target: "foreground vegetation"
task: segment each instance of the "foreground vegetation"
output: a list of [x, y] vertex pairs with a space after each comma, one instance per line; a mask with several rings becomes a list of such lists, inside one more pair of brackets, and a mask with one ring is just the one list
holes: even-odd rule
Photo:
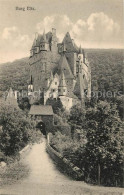
[[5, 169], [0, 169], [0, 186], [13, 184], [14, 183], [28, 176], [30, 170], [28, 166], [21, 161], [14, 161], [14, 162], [9, 164]]
[[5, 161], [10, 157], [17, 156], [19, 151], [23, 148], [29, 143], [36, 142], [39, 138], [40, 140], [39, 132], [35, 130], [35, 126], [33, 122], [25, 115], [23, 111], [13, 105], [8, 104], [4, 102], [3, 102], [0, 107], [0, 153], [3, 154]]
[[89, 105], [85, 111], [78, 105], [72, 108], [67, 120], [71, 127], [72, 131], [72, 137], [60, 134], [63, 132], [56, 132], [54, 136], [52, 137], [51, 141], [51, 145], [65, 157], [83, 170], [84, 174], [84, 180], [89, 183], [100, 184], [108, 186], [123, 186], [123, 149], [122, 145], [123, 141], [123, 131], [124, 125], [119, 116], [117, 110], [116, 106], [105, 101], [100, 101], [93, 106]]
[[[99, 97], [86, 105], [86, 110], [84, 110], [78, 106], [72, 107], [70, 114], [65, 112], [60, 101], [51, 99], [47, 101], [47, 105], [52, 104], [55, 115], [55, 123], [61, 126], [68, 124], [71, 129], [71, 136], [66, 136], [62, 134], [62, 129], [60, 128], [51, 139], [51, 145], [58, 151], [72, 162], [83, 170], [85, 177], [85, 181], [91, 183], [97, 184], [96, 183], [108, 186], [123, 186], [123, 153], [122, 146], [123, 136], [122, 132], [123, 128], [123, 97], [123, 50], [87, 50], [88, 58], [90, 62], [92, 75], [92, 90], [96, 89], [103, 92], [111, 91], [115, 95], [109, 98], [107, 97]], [[4, 161], [8, 162], [17, 156], [19, 151], [20, 150], [29, 143], [36, 141], [39, 136], [37, 131], [35, 131], [34, 125], [31, 120], [27, 117], [26, 112], [24, 112], [19, 109], [9, 105], [1, 104], [0, 111], [0, 152]], [[15, 90], [23, 90], [27, 89], [29, 75], [28, 58], [20, 60], [10, 63], [0, 65], [0, 95], [1, 97], [3, 92], [11, 87]], [[30, 106], [28, 98], [22, 98], [19, 102], [19, 107], [25, 111], [29, 110]]]

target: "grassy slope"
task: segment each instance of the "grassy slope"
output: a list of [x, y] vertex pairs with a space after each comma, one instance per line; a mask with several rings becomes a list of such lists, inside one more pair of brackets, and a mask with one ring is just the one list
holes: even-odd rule
[[[92, 85], [94, 85], [94, 80], [98, 81], [99, 88], [101, 89], [104, 82], [104, 88], [107, 90], [119, 91], [117, 90], [123, 91], [123, 70], [122, 72], [123, 66], [123, 50], [102, 50], [104, 49], [98, 50], [93, 49], [90, 49], [86, 50], [91, 67], [92, 75]], [[29, 78], [29, 71], [28, 58], [22, 58], [24, 59], [17, 60], [11, 63], [7, 63], [3, 64], [0, 65], [0, 89], [1, 93], [11, 87], [16, 90], [27, 89], [27, 86]]]

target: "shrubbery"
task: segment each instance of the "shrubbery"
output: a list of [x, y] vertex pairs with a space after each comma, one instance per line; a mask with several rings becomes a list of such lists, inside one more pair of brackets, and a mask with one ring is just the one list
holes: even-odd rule
[[22, 111], [18, 108], [14, 107], [13, 105], [9, 105], [4, 103], [0, 108], [0, 124], [1, 128], [0, 133], [0, 152], [1, 150], [4, 154], [9, 156], [17, 154], [19, 150], [20, 150], [27, 144], [31, 141], [31, 143], [34, 139], [36, 142], [37, 133], [35, 130], [34, 124], [33, 123], [29, 118], [25, 116], [23, 111]]
[[[64, 155], [65, 157], [69, 159], [77, 166], [83, 170], [85, 177], [85, 181], [92, 183], [96, 183], [104, 185], [113, 186], [122, 186], [123, 180], [123, 150], [122, 146], [123, 138], [122, 134], [123, 128], [123, 123], [120, 119], [117, 110], [116, 105], [111, 104], [104, 101], [100, 101], [93, 107], [89, 107], [86, 109], [85, 116], [83, 109], [79, 109], [78, 105], [73, 107], [70, 113], [69, 122], [73, 130], [73, 139], [67, 136], [63, 135], [59, 132], [55, 134], [51, 141], [51, 145]], [[76, 130], [80, 135], [77, 140], [75, 134]]]

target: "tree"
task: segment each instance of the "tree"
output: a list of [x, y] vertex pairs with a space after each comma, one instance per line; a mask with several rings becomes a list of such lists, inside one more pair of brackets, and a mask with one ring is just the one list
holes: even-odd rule
[[[103, 184], [112, 185], [110, 184], [117, 185], [114, 183], [118, 183], [118, 184], [122, 183], [123, 178], [122, 175], [123, 153], [122, 143], [123, 139], [122, 136], [123, 124], [119, 117], [117, 110], [116, 105], [110, 104], [104, 101], [100, 101], [96, 106], [95, 108], [89, 108], [86, 112], [86, 132], [87, 140], [84, 163], [87, 170], [85, 171], [90, 174], [90, 178], [96, 182], [98, 180], [99, 185], [102, 177], [102, 182]], [[98, 175], [98, 177], [95, 176]]]
[[20, 109], [8, 104], [2, 104], [0, 108], [0, 126], [2, 126], [1, 130], [0, 131], [0, 150], [6, 155], [12, 155], [16, 154], [19, 150], [27, 144], [30, 139], [31, 138], [34, 127], [34, 125], [24, 114]]
[[56, 114], [58, 114], [64, 111], [64, 109], [61, 101], [60, 98], [55, 99], [57, 98], [49, 98], [46, 103], [47, 105], [51, 105], [53, 109], [53, 112]]
[[29, 110], [31, 106], [29, 102], [29, 101], [28, 97], [24, 97], [24, 98], [21, 97], [18, 102], [19, 102], [19, 107], [23, 110]]
[[76, 130], [77, 129], [82, 131], [83, 134], [83, 129], [85, 126], [85, 109], [80, 106], [82, 105], [78, 104], [76, 105], [75, 105], [71, 108], [70, 112], [70, 116], [68, 118], [68, 123], [69, 123], [71, 127], [72, 136], [73, 138], [74, 133]]

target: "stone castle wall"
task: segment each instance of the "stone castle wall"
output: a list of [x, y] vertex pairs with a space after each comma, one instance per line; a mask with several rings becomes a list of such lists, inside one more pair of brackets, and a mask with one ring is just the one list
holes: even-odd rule
[[42, 51], [42, 52], [37, 54], [31, 58], [30, 59], [30, 63], [29, 61], [30, 67], [30, 76], [32, 75], [33, 82], [34, 88], [34, 90], [38, 90], [40, 89], [41, 91], [45, 88], [46, 84], [46, 77], [47, 79], [50, 75], [51, 70], [53, 70], [53, 71], [57, 68], [58, 62], [60, 58], [60, 55], [59, 54], [54, 52], [53, 54], [51, 51]]

